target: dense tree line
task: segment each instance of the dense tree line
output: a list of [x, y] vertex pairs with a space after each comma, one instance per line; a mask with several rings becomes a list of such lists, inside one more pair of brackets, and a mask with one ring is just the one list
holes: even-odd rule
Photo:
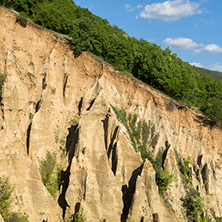
[[222, 81], [216, 81], [211, 76], [203, 75], [194, 67], [178, 58], [176, 54], [171, 52], [169, 48], [163, 50], [155, 44], [150, 43], [142, 39], [139, 40], [128, 36], [126, 32], [116, 26], [110, 26], [108, 21], [92, 14], [89, 10], [76, 6], [72, 0], [0, 0], [1, 5], [15, 10], [28, 17], [38, 24], [44, 27], [70, 36], [70, 42], [74, 47], [77, 55], [84, 51], [89, 51], [96, 55], [101, 57], [117, 69], [126, 71], [131, 73], [137, 78], [170, 96], [175, 99], [197, 108], [208, 116], [213, 120], [222, 123]]

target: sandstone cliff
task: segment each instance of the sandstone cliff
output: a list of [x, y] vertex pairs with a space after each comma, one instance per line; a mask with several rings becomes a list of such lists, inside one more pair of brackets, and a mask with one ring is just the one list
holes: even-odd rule
[[[183, 107], [178, 103], [154, 90], [120, 73], [88, 53], [84, 53], [76, 59], [68, 44], [50, 32], [29, 23], [24, 27], [18, 23], [15, 14], [0, 7], [0, 73], [7, 73], [7, 78], [2, 89], [2, 95], [0, 115], [0, 176], [7, 175], [15, 188], [13, 194], [15, 200], [12, 207], [14, 211], [27, 212], [30, 221], [68, 221], [69, 216], [74, 214], [77, 208], [83, 209], [88, 221], [104, 221], [108, 222], [119, 221], [155, 221], [188, 221], [182, 199], [187, 193], [178, 168], [176, 153], [179, 153], [183, 160], [191, 156], [190, 173], [193, 187], [199, 191], [208, 212], [213, 212], [218, 217], [222, 217], [222, 129], [204, 123], [202, 115], [194, 110]], [[156, 155], [162, 147], [165, 152], [164, 167], [176, 178], [169, 189], [160, 195], [155, 179], [155, 172], [149, 160], [143, 161], [139, 152], [135, 152], [125, 126], [118, 118], [112, 107], [126, 111], [127, 115], [136, 114], [137, 118], [153, 125], [159, 136], [155, 146], [150, 146], [150, 151]], [[46, 157], [47, 152], [56, 153], [57, 161], [63, 168], [63, 180], [59, 190], [53, 198], [42, 182], [40, 171], [41, 160]]]

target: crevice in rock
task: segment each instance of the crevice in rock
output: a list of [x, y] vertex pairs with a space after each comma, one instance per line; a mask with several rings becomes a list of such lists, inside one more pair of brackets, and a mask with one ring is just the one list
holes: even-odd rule
[[208, 194], [209, 192], [209, 181], [210, 173], [210, 169], [207, 163], [203, 166], [203, 167], [201, 171], [202, 178], [205, 189]]
[[107, 151], [108, 147], [108, 134], [109, 122], [109, 118], [112, 114], [111, 115], [111, 111], [109, 107], [107, 114], [106, 113], [106, 118], [103, 120], [102, 120], [104, 132], [104, 136], [105, 148]]
[[200, 182], [201, 182], [200, 169], [197, 163], [194, 163], [193, 167], [194, 173], [195, 171], [196, 179]]
[[96, 96], [90, 103], [89, 107], [85, 110], [88, 111], [89, 111], [92, 107], [96, 99]]
[[106, 117], [104, 120], [102, 120], [104, 132], [104, 137], [105, 147], [106, 151], [108, 147], [108, 140], [107, 142], [108, 137], [107, 139], [108, 135], [108, 131], [109, 123], [109, 117], [107, 114]]
[[1, 101], [2, 98], [0, 96], [0, 101], [1, 113], [1, 117], [3, 121], [1, 125], [1, 130], [5, 129], [4, 128], [4, 119], [5, 121], [4, 112], [4, 105]]
[[35, 112], [36, 114], [39, 110], [40, 109], [42, 100], [41, 99], [36, 103]]
[[113, 172], [114, 176], [116, 176], [116, 174], [118, 159], [117, 148], [117, 144], [116, 140], [119, 128], [119, 127], [118, 125], [115, 129], [112, 137], [111, 140], [107, 153], [107, 155], [109, 160], [111, 156], [111, 169]]
[[[1, 130], [5, 129], [4, 128], [4, 122], [5, 118], [4, 113], [4, 104], [2, 102], [2, 98], [3, 100], [2, 95], [2, 86], [0, 86], [0, 108], [1, 110], [0, 111], [1, 117], [3, 121], [1, 125]], [[4, 81], [3, 84], [4, 86]]]
[[62, 191], [60, 195], [59, 194], [58, 203], [61, 208], [62, 208], [63, 212], [64, 213], [62, 215], [64, 220], [65, 216], [65, 215], [67, 207], [70, 207], [65, 197], [67, 189], [68, 189], [69, 184], [70, 180], [69, 177], [70, 179], [70, 174], [71, 162], [70, 162], [68, 167], [67, 167], [66, 171], [63, 171], [62, 174], [62, 182], [61, 187], [62, 185]]
[[128, 184], [128, 188], [127, 185], [123, 185], [122, 188], [122, 194], [123, 206], [124, 204], [121, 216], [121, 222], [126, 222], [126, 221], [128, 217], [129, 211], [132, 205], [133, 199], [134, 194], [136, 189], [136, 184], [138, 176], [141, 175], [142, 170], [143, 168], [143, 164], [141, 164], [141, 166], [134, 170]]
[[159, 215], [156, 213], [155, 213], [151, 216], [153, 216], [153, 222], [159, 222]]
[[85, 178], [84, 179], [83, 195], [83, 200], [87, 199], [86, 198], [86, 189], [88, 177], [88, 175], [87, 174]]
[[203, 155], [204, 154], [200, 155], [197, 157], [197, 163], [200, 169], [202, 167]]
[[65, 93], [68, 80], [68, 76], [67, 73], [65, 73], [63, 81], [63, 97], [65, 97]]
[[35, 109], [35, 113], [37, 113], [41, 107], [42, 100], [43, 96], [43, 92], [46, 88], [47, 87], [46, 74], [44, 74], [44, 78], [42, 80], [42, 91], [41, 96], [39, 100], [36, 105]]
[[35, 108], [35, 112], [32, 117], [31, 120], [31, 122], [28, 127], [27, 132], [26, 145], [27, 151], [27, 155], [29, 155], [30, 151], [30, 137], [32, 125], [32, 119], [33, 119], [35, 114], [40, 110], [42, 102], [43, 95], [43, 91], [45, 90], [47, 86], [46, 79], [46, 74], [45, 74], [43, 79], [42, 80], [42, 89], [41, 96], [39, 100], [36, 104]]
[[109, 145], [109, 147], [107, 152], [108, 160], [110, 157], [111, 151], [113, 150], [114, 146], [114, 142], [116, 139], [119, 128], [119, 126], [117, 126], [114, 131], [113, 135], [111, 139], [111, 141]]
[[70, 171], [73, 157], [76, 156], [78, 159], [78, 155], [76, 151], [77, 141], [78, 143], [78, 137], [79, 133], [78, 124], [74, 126], [72, 126], [68, 129], [69, 131], [69, 133], [66, 139], [66, 150], [68, 154], [68, 158], [69, 164], [66, 170], [66, 171], [63, 172], [62, 177], [62, 182], [61, 187], [62, 185], [62, 191], [60, 195], [59, 194], [58, 203], [61, 208], [62, 208], [63, 212], [63, 220], [65, 217], [67, 207], [70, 207], [67, 201], [65, 196], [68, 188], [69, 187], [70, 175]]
[[75, 206], [75, 211], [74, 215], [78, 213], [79, 213], [80, 209], [80, 204], [81, 206], [80, 202], [77, 202]]
[[165, 142], [165, 146], [166, 148], [163, 153], [162, 160], [162, 167], [164, 170], [164, 165], [167, 155], [169, 149], [171, 145], [172, 144], [168, 144], [170, 143], [166, 140]]
[[83, 96], [80, 100], [79, 105], [78, 103], [78, 108], [79, 116], [81, 114], [81, 110], [83, 102]]
[[30, 141], [30, 137], [32, 125], [32, 122], [31, 122], [28, 127], [27, 131], [26, 144], [27, 151], [27, 155], [29, 155]]
[[108, 134], [109, 122], [109, 118], [111, 115], [110, 108], [107, 113], [106, 118], [103, 120], [102, 120], [104, 132], [104, 136], [105, 148], [107, 151], [107, 155], [109, 160], [111, 156], [111, 168], [113, 172], [114, 176], [116, 176], [117, 165], [118, 161], [117, 147], [117, 143], [116, 141], [118, 133], [119, 127], [119, 126], [116, 127], [113, 134], [108, 148]]
[[69, 131], [69, 133], [66, 139], [66, 150], [68, 154], [68, 159], [70, 163], [75, 155], [78, 159], [78, 154], [76, 148], [78, 140], [79, 131], [78, 124], [74, 126], [72, 126], [68, 129]]
[[117, 144], [115, 141], [115, 143], [112, 150], [112, 170], [115, 177], [116, 175], [117, 165], [118, 161], [117, 148]]
[[46, 78], [46, 74], [45, 74], [42, 80], [42, 90], [45, 90], [47, 86]]

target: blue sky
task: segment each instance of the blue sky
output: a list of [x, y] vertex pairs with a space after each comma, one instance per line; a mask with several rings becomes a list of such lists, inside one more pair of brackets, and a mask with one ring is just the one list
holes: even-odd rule
[[150, 42], [155, 43], [163, 49], [170, 47], [173, 53], [177, 53], [178, 57], [184, 61], [197, 66], [215, 70], [222, 71], [222, 17], [221, 13], [222, 9], [222, 0], [108, 0], [73, 0], [77, 5], [88, 9], [94, 14], [108, 20], [111, 25], [116, 25], [127, 33], [131, 37], [142, 38]]

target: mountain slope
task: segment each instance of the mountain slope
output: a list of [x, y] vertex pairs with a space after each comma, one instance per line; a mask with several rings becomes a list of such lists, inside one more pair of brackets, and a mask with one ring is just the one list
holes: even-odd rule
[[198, 71], [206, 75], [210, 75], [211, 76], [216, 80], [222, 80], [222, 72], [209, 70], [204, 68], [196, 67]]
[[[0, 73], [6, 73], [7, 77], [2, 88], [2, 94], [0, 116], [1, 129], [0, 134], [0, 176], [8, 176], [10, 183], [15, 187], [13, 195], [14, 199], [12, 206], [13, 211], [26, 212], [29, 217], [29, 221], [72, 221], [71, 215], [86, 215], [88, 221], [141, 221], [186, 221], [205, 216], [205, 209], [215, 222], [222, 215], [221, 188], [222, 145], [221, 129], [216, 125], [209, 125], [204, 121], [205, 117], [201, 114], [148, 87], [137, 82], [85, 52], [76, 59], [69, 45], [50, 32], [29, 23], [24, 27], [18, 23], [16, 15], [0, 7]], [[167, 171], [175, 177], [170, 187], [163, 191], [160, 190], [161, 182], [156, 179], [157, 172], [150, 157], [143, 160], [139, 151], [141, 147], [133, 145], [133, 137], [136, 145], [146, 143], [146, 153], [157, 157], [160, 152], [161, 163], [159, 168], [160, 172]], [[49, 191], [49, 187], [53, 188], [53, 179], [44, 185], [43, 176], [40, 171], [50, 158], [56, 160], [57, 166], [62, 168], [58, 191], [52, 196]], [[194, 193], [198, 200], [202, 197], [205, 208], [201, 208], [197, 215], [191, 214], [192, 210], [189, 206], [185, 207], [190, 193]], [[182, 166], [188, 167], [189, 175], [180, 171]], [[146, 123], [150, 130], [140, 127], [140, 123]], [[192, 184], [183, 180], [188, 176]], [[183, 160], [188, 160], [190, 156], [190, 161], [187, 165]], [[51, 157], [47, 159], [47, 153], [51, 153]]]

